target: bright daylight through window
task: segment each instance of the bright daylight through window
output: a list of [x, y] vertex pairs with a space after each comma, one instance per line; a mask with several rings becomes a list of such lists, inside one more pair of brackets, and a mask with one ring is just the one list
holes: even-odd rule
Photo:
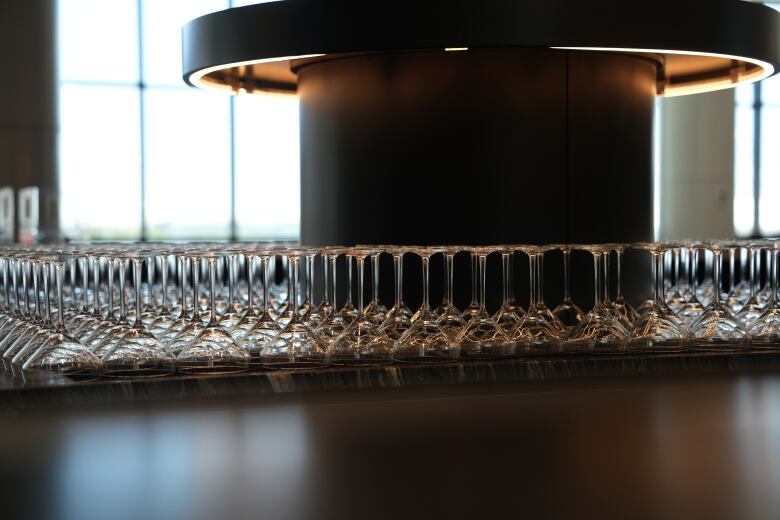
[[258, 1], [194, 0], [58, 0], [58, 34], [60, 90], [60, 125], [61, 225], [66, 236], [79, 239], [296, 239], [299, 232], [299, 160], [298, 99], [294, 96], [267, 95], [231, 97], [189, 88], [181, 78], [181, 26], [191, 19], [212, 12]]

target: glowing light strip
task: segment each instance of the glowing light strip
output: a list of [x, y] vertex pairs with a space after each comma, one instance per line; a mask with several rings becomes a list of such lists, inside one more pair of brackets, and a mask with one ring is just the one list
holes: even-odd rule
[[772, 75], [775, 71], [774, 66], [770, 63], [757, 59], [733, 55], [695, 51], [633, 48], [605, 47], [550, 47], [554, 49], [611, 52], [624, 52], [664, 54], [709, 57], [734, 60], [749, 63], [758, 67], [763, 71], [759, 74], [752, 73], [743, 80], [733, 81], [729, 78], [716, 78], [698, 83], [693, 82], [688, 84], [683, 83], [678, 85], [667, 85], [663, 93], [658, 97], [671, 97], [696, 93], [701, 93], [730, 88], [740, 84], [748, 84], [760, 81]]
[[302, 55], [244, 61], [225, 64], [209, 67], [194, 72], [188, 77], [191, 84], [200, 88], [221, 91], [228, 90], [234, 94], [239, 94], [228, 84], [205, 80], [204, 77], [214, 72], [222, 70], [236, 67], [253, 65], [316, 57], [322, 56], [325, 54], [310, 54], [306, 55]]

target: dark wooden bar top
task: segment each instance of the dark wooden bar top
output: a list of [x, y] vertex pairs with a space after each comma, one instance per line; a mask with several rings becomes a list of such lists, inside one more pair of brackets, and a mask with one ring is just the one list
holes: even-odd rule
[[270, 519], [547, 518], [740, 518], [780, 518], [780, 353], [753, 352], [736, 355], [710, 354], [633, 357], [562, 358], [286, 372], [79, 383], [60, 382], [30, 387], [10, 378], [2, 379], [0, 422], [0, 503], [3, 518], [102, 519], [203, 519], [266, 518]]
[[687, 375], [749, 372], [754, 371], [780, 371], [780, 351], [763, 350], [734, 353], [688, 353], [648, 355], [576, 356], [556, 356], [487, 361], [462, 361], [440, 364], [407, 364], [298, 370], [255, 371], [236, 374], [184, 375], [156, 378], [117, 379], [103, 378], [87, 382], [76, 382], [64, 377], [53, 376], [44, 383], [30, 383], [5, 371], [0, 371], [0, 409], [20, 410], [38, 407], [122, 403], [136, 403], [203, 398], [248, 396], [341, 390], [357, 390], [399, 388], [417, 388], [425, 386], [562, 380], [576, 378], [603, 378], [656, 375]]

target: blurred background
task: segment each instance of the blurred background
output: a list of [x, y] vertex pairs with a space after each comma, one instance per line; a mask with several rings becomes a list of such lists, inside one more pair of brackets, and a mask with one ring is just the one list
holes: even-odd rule
[[[299, 233], [299, 187], [298, 102], [294, 96], [273, 95], [231, 96], [189, 88], [181, 79], [181, 26], [192, 18], [218, 10], [259, 2], [242, 0], [53, 0], [57, 76], [56, 169], [60, 180], [57, 201], [40, 200], [59, 216], [60, 231], [69, 239], [98, 240], [253, 239], [295, 240]], [[655, 233], [657, 239], [780, 236], [780, 205], [773, 200], [780, 191], [780, 78], [776, 77], [762, 83], [708, 94], [657, 100], [655, 134]], [[13, 171], [21, 166], [7, 159], [7, 167]], [[780, 3], [768, 3], [779, 11]]]

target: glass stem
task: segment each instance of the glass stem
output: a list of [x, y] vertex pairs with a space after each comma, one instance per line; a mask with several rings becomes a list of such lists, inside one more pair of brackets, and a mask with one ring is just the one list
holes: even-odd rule
[[33, 287], [35, 302], [35, 309], [36, 319], [40, 320], [42, 318], [41, 301], [39, 290], [39, 285], [38, 280], [40, 271], [38, 262], [32, 261], [32, 275]]
[[363, 293], [364, 287], [364, 263], [365, 259], [362, 255], [358, 255], [356, 258], [358, 270], [358, 316], [363, 318], [364, 312], [364, 297]]
[[721, 250], [713, 250], [713, 264], [712, 268], [713, 278], [713, 302], [716, 307], [720, 305], [721, 293]]
[[28, 262], [24, 260], [21, 266], [22, 270], [22, 286], [24, 298], [24, 305], [25, 315], [29, 317], [31, 314], [29, 302], [29, 298], [28, 273]]
[[379, 306], [378, 294], [379, 296], [379, 261], [380, 257], [378, 253], [371, 256], [372, 270], [372, 302], [374, 305], [375, 312]]
[[429, 266], [430, 258], [427, 256], [422, 256], [422, 264], [423, 270], [422, 274], [423, 278], [423, 296], [422, 309], [426, 311], [429, 310]]
[[594, 267], [594, 308], [598, 308], [602, 304], [603, 298], [601, 294], [603, 289], [601, 277], [602, 277], [602, 270], [601, 265], [602, 253], [593, 251]]
[[228, 265], [228, 304], [231, 309], [234, 303], [235, 278], [236, 270], [235, 259], [236, 261], [236, 255], [228, 255], [227, 259]]
[[100, 267], [99, 258], [95, 256], [91, 258], [92, 263], [93, 277], [93, 315], [98, 318], [102, 318], [100, 306], [100, 283], [99, 279], [100, 271]]
[[146, 264], [147, 268], [147, 308], [153, 308], [153, 282], [154, 278], [155, 262], [153, 257], [148, 259]]
[[772, 271], [771, 280], [771, 304], [775, 303], [777, 299], [778, 283], [778, 258], [777, 260], [778, 250], [771, 250], [771, 273]]
[[346, 260], [347, 264], [347, 279], [346, 306], [349, 307], [352, 305], [352, 282], [353, 278], [352, 263], [352, 257], [349, 255], [345, 255]]
[[756, 281], [756, 252], [755, 248], [751, 247], [748, 251], [748, 263], [750, 286], [750, 299], [751, 301], [757, 292]]
[[502, 307], [508, 306], [509, 302], [509, 252], [502, 252], [502, 271], [503, 277], [502, 300]]
[[486, 261], [487, 255], [484, 254], [480, 254], [479, 257], [479, 303], [481, 309], [485, 309], [486, 291]]
[[107, 319], [111, 320], [115, 319], [114, 306], [114, 261], [108, 258], [107, 265], [108, 289], [108, 312]]
[[168, 268], [168, 258], [165, 254], [160, 257], [161, 276], [162, 292], [162, 306], [160, 314], [164, 315], [168, 314], [167, 286]]
[[544, 271], [543, 273], [544, 265], [544, 253], [540, 253], [537, 257], [536, 263], [537, 273], [537, 284], [536, 297], [537, 299], [536, 304], [537, 308], [544, 304], [543, 298], [544, 276]]
[[663, 299], [663, 283], [658, 279], [663, 268], [663, 255], [656, 251], [651, 251], [652, 268], [653, 290], [653, 300], [658, 304], [662, 303]]
[[270, 270], [270, 266], [269, 257], [261, 257], [261, 265], [263, 273], [263, 314], [268, 313], [270, 308], [269, 305], [269, 296]]
[[14, 312], [15, 314], [19, 312], [20, 308], [18, 294], [18, 282], [17, 265], [18, 265], [16, 261], [11, 261], [12, 284], [13, 290]]
[[394, 256], [395, 285], [395, 306], [398, 310], [402, 304], [403, 273], [403, 254], [398, 254]]
[[198, 292], [200, 269], [200, 263], [198, 259], [193, 257], [191, 260], [192, 287], [193, 301], [191, 321], [196, 322], [200, 321], [200, 305]]
[[124, 260], [117, 260], [119, 268], [119, 289], [120, 311], [120, 323], [126, 323], [125, 295], [125, 264]]
[[63, 288], [64, 282], [63, 270], [64, 266], [60, 263], [56, 263], [55, 268], [56, 285], [58, 308], [58, 315], [56, 331], [61, 334], [64, 333], [65, 328], [64, 319], [64, 292]]
[[616, 252], [616, 301], [623, 301], [622, 286], [622, 250], [618, 249]]
[[209, 278], [209, 306], [210, 304], [209, 326], [217, 326], [217, 316], [215, 304], [216, 298], [216, 267], [214, 258], [208, 258]]
[[568, 302], [571, 301], [570, 288], [570, 259], [571, 253], [569, 249], [565, 249], [561, 252], [563, 253], [564, 273], [564, 302]]
[[602, 263], [603, 277], [602, 281], [603, 285], [602, 294], [604, 304], [609, 306], [610, 300], [609, 293], [610, 295], [609, 279], [610, 252], [602, 252]]
[[298, 275], [298, 256], [288, 258], [290, 284], [289, 285], [289, 302], [294, 320], [297, 316], [297, 297]]
[[314, 301], [314, 281], [315, 263], [316, 255], [311, 254], [308, 256], [307, 271], [307, 299], [312, 306]]
[[331, 289], [330, 284], [330, 270], [329, 259], [330, 255], [326, 254], [321, 255], [323, 267], [323, 275], [324, 289], [323, 302], [322, 304], [328, 308], [330, 307], [330, 293]]
[[138, 258], [133, 258], [132, 260], [134, 271], [135, 301], [135, 318], [133, 326], [135, 328], [141, 328], [141, 320], [142, 298], [143, 300], [141, 279], [142, 277], [142, 260]]
[[537, 271], [536, 267], [537, 259], [537, 254], [528, 254], [529, 266], [529, 309], [536, 309], [537, 293]]
[[178, 256], [177, 259], [179, 273], [178, 274], [180, 286], [180, 298], [181, 300], [180, 305], [181, 309], [179, 318], [183, 320], [186, 319], [186, 260], [184, 256]]
[[5, 306], [6, 312], [10, 310], [9, 280], [8, 261], [7, 259], [3, 259], [2, 263], [3, 267], [3, 285], [5, 300]]
[[446, 293], [445, 300], [448, 307], [453, 307], [454, 305], [453, 301], [454, 295], [454, 253], [447, 253], [445, 256], [445, 275], [446, 279], [445, 288]]
[[246, 266], [248, 295], [247, 300], [247, 313], [254, 313], [254, 274], [255, 256], [249, 255], [245, 256]]
[[470, 306], [474, 307], [478, 305], [477, 297], [478, 295], [478, 288], [477, 284], [478, 280], [478, 258], [477, 253], [473, 252], [471, 254], [471, 302]]
[[332, 302], [333, 314], [335, 314], [337, 309], [337, 261], [338, 255], [333, 255], [329, 258], [331, 273], [331, 280]]
[[729, 270], [730, 268], [729, 277], [729, 294], [733, 295], [735, 289], [736, 283], [736, 249], [730, 249], [729, 252], [730, 257], [729, 260]]
[[51, 265], [45, 264], [44, 267], [43, 280], [45, 312], [45, 321], [50, 327], [52, 322], [51, 315], [51, 305], [50, 298], [49, 281]]
[[82, 278], [82, 298], [81, 296], [82, 305], [81, 312], [86, 314], [88, 310], [88, 301], [87, 297], [88, 287], [88, 282], [87, 257], [79, 259], [79, 267], [81, 272]]

